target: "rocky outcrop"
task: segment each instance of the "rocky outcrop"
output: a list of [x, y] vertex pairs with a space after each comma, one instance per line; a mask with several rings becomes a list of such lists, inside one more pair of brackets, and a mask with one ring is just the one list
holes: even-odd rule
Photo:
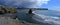
[[4, 6], [0, 6], [0, 11], [1, 11], [5, 13], [16, 13], [17, 12], [16, 8], [8, 7]]
[[32, 10], [30, 8], [28, 14], [32, 14]]
[[17, 12], [16, 8], [9, 7], [5, 6], [0, 6], [0, 15], [3, 15], [3, 17], [5, 13], [5, 16], [9, 16], [14, 19], [16, 19], [17, 13]]

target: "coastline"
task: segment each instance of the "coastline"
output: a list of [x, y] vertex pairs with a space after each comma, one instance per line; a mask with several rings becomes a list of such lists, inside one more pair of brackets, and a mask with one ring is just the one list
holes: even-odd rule
[[[9, 17], [3, 16], [2, 18], [0, 15], [0, 23], [1, 21], [0, 25], [38, 25], [38, 24], [29, 23], [25, 21], [23, 21], [16, 19], [12, 19]], [[2, 23], [3, 24], [1, 24], [1, 23]]]
[[[15, 9], [17, 8], [9, 8], [1, 6], [0, 10], [2, 11], [0, 12], [5, 14], [0, 14], [0, 19], [1, 17], [0, 21], [1, 23], [0, 24], [2, 23], [2, 25], [5, 24], [3, 25], [7, 24], [5, 25], [11, 25], [9, 24], [14, 25], [47, 25], [41, 22], [40, 23], [40, 24], [33, 23], [29, 23], [31, 22], [37, 21], [32, 19], [31, 20], [32, 14], [27, 14], [29, 10], [20, 10], [22, 11]], [[23, 17], [24, 20], [22, 20], [16, 19], [17, 17], [18, 14], [18, 18], [24, 16]], [[2, 10], [2, 8], [3, 8], [3, 9]], [[3, 11], [4, 11], [4, 12], [3, 13]], [[22, 14], [19, 14], [20, 13]], [[20, 18], [20, 19], [21, 19], [22, 18]], [[24, 19], [24, 18], [25, 18], [26, 19]], [[26, 20], [26, 21], [25, 22], [25, 20]], [[32, 20], [33, 20], [34, 21], [32, 21]], [[3, 22], [1, 22], [1, 21], [2, 21]], [[27, 23], [27, 21], [28, 21], [28, 22]]]

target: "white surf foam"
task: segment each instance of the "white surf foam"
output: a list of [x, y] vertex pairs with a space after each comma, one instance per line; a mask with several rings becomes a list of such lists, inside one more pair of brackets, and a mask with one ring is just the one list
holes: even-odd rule
[[[57, 17], [49, 16], [38, 14], [35, 13], [35, 11], [32, 12], [36, 15], [38, 15], [38, 16], [34, 18], [35, 17], [32, 17], [33, 19], [40, 22], [47, 23], [58, 25], [60, 25], [60, 17]], [[41, 17], [42, 20], [40, 20]]]

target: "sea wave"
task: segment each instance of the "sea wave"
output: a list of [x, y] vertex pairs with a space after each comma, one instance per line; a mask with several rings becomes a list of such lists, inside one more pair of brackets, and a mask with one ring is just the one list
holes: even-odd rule
[[[40, 14], [35, 13], [35, 11], [32, 12], [35, 14], [32, 18], [37, 21], [40, 22], [47, 23], [55, 25], [60, 25], [60, 17], [48, 16]], [[37, 15], [37, 16], [36, 17], [36, 15]]]

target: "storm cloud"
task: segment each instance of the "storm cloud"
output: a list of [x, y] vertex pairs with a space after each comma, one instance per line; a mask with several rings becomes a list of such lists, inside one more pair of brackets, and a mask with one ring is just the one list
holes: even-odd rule
[[28, 8], [26, 7], [34, 8], [38, 6], [40, 6], [44, 4], [45, 4], [49, 3], [47, 2], [51, 0], [0, 0], [0, 5], [2, 5], [14, 7], [24, 7]]

